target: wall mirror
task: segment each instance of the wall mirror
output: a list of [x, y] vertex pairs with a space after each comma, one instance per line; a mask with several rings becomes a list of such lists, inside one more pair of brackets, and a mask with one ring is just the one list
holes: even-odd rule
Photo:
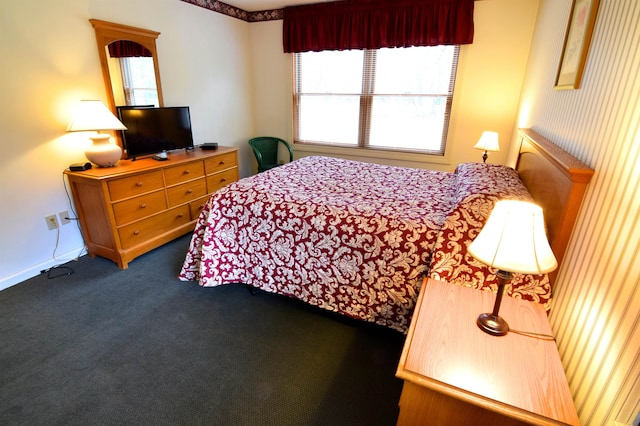
[[109, 106], [112, 111], [116, 114], [116, 106], [135, 105], [150, 105], [158, 107], [164, 106], [163, 101], [156, 46], [156, 40], [160, 33], [153, 31], [113, 23], [94, 19], [89, 19], [95, 30], [98, 49]]

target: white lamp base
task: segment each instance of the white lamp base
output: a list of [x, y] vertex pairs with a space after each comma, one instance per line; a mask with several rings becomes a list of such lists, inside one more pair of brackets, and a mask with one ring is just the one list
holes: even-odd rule
[[110, 135], [98, 133], [89, 137], [93, 142], [93, 144], [85, 150], [85, 155], [88, 160], [101, 167], [112, 167], [119, 161], [122, 155], [122, 150], [118, 145], [110, 143]]

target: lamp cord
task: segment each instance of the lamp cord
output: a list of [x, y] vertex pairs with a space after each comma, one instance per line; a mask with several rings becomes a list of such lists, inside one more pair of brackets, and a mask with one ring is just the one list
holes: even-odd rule
[[524, 331], [509, 329], [509, 332], [525, 336], [526, 337], [536, 338], [537, 339], [549, 341], [554, 341], [556, 340], [554, 336], [547, 334]]
[[[506, 285], [512, 278], [512, 273], [507, 271], [502, 270], [498, 270], [496, 275], [500, 278], [500, 283], [498, 288], [498, 292], [494, 308], [493, 315], [497, 317], [503, 292]], [[555, 341], [555, 337], [551, 335], [540, 333], [526, 331], [516, 330], [509, 328], [508, 331], [509, 332], [521, 335], [527, 337], [535, 338], [541, 340], [551, 341]]]

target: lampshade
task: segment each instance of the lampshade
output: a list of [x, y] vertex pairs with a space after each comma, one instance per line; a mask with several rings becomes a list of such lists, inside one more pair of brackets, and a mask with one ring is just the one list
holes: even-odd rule
[[476, 149], [487, 151], [491, 151], [496, 152], [500, 150], [498, 139], [498, 133], [491, 131], [484, 131], [478, 141], [474, 146], [475, 150]]
[[109, 130], [125, 130], [127, 129], [102, 102], [94, 100], [83, 100], [77, 108], [71, 121], [67, 128], [68, 132], [94, 131], [98, 132], [89, 137], [94, 143], [85, 150], [85, 155], [89, 161], [102, 167], [110, 167], [115, 165], [122, 156], [122, 150], [119, 146], [109, 142], [110, 134], [101, 134], [100, 131]]
[[77, 108], [71, 121], [67, 128], [67, 131], [90, 131], [113, 130], [126, 130], [126, 128], [102, 102], [97, 100], [83, 100]]
[[527, 274], [540, 274], [553, 271], [558, 265], [546, 237], [542, 207], [529, 202], [514, 200], [502, 200], [497, 202], [487, 222], [480, 233], [468, 248], [469, 253], [483, 263], [503, 271]]

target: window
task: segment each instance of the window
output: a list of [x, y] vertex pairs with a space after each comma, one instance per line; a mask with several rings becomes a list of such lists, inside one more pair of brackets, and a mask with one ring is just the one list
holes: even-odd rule
[[156, 85], [153, 57], [122, 57], [120, 60], [124, 93], [126, 101], [126, 105], [150, 105], [159, 106], [158, 95]]
[[301, 143], [312, 143], [376, 149], [386, 149], [444, 155], [459, 50], [459, 46], [434, 46], [387, 49], [308, 52], [294, 54], [294, 104], [295, 141]]

